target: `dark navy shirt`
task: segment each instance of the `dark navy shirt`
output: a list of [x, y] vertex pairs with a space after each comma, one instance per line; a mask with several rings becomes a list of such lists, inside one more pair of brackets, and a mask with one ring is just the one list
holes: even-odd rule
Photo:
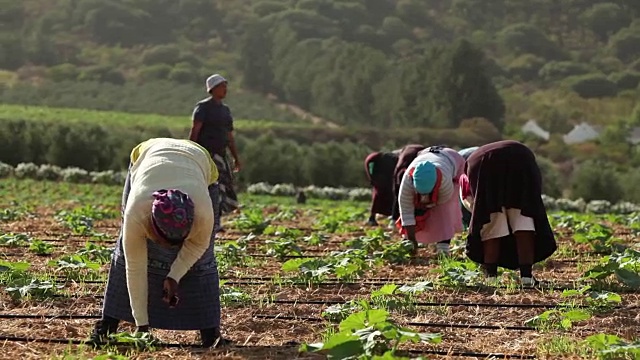
[[226, 148], [228, 144], [228, 133], [234, 130], [233, 119], [229, 107], [222, 103], [218, 103], [211, 98], [207, 98], [198, 102], [194, 109], [192, 117], [194, 122], [202, 122], [202, 126], [198, 136], [196, 142], [208, 150], [212, 154], [218, 154], [224, 156]]

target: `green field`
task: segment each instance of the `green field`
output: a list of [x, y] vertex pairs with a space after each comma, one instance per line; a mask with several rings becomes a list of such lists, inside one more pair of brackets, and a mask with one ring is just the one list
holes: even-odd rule
[[[9, 179], [1, 179], [0, 186], [0, 294], [0, 340], [7, 359], [182, 359], [326, 359], [327, 353], [336, 355], [333, 359], [356, 359], [338, 355], [346, 353], [359, 355], [358, 360], [402, 360], [434, 358], [494, 358], [491, 353], [519, 359], [548, 358], [561, 359], [639, 359], [640, 343], [637, 330], [640, 326], [640, 254], [636, 240], [639, 230], [633, 215], [549, 213], [560, 249], [551, 257], [533, 267], [543, 285], [534, 289], [522, 289], [516, 284], [517, 272], [505, 271], [500, 274], [501, 285], [495, 287], [484, 284], [480, 268], [464, 256], [464, 233], [454, 238], [451, 256], [436, 256], [432, 245], [421, 248], [416, 259], [410, 260], [407, 245], [385, 227], [363, 227], [369, 203], [312, 199], [302, 206], [292, 197], [240, 195], [241, 209], [223, 219], [226, 230], [216, 241], [216, 254], [221, 280], [222, 327], [224, 335], [235, 343], [231, 347], [195, 355], [191, 346], [198, 343], [197, 331], [171, 331], [151, 329], [159, 344], [132, 337], [130, 324], [123, 324], [111, 345], [98, 350], [82, 345], [99, 315], [112, 248], [119, 231], [121, 187]], [[139, 346], [150, 346], [144, 351], [131, 347], [134, 340]]]
[[[152, 127], [164, 127], [179, 130], [190, 127], [190, 116], [171, 116], [152, 114], [139, 114], [119, 112], [103, 111], [67, 108], [54, 108], [39, 106], [32, 106], [0, 104], [0, 120], [25, 120], [71, 124], [78, 123], [88, 123], [113, 126], [129, 127], [133, 126]], [[295, 123], [264, 120], [253, 120], [235, 119], [234, 123], [237, 129], [295, 128], [314, 128], [311, 124], [304, 122]]]

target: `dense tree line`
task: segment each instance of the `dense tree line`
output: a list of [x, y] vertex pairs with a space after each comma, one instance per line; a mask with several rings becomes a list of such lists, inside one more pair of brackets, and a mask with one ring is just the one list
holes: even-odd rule
[[[520, 91], [512, 87], [526, 82], [536, 88], [556, 87], [571, 90], [586, 98], [615, 96], [623, 91], [636, 91], [640, 77], [640, 7], [635, 1], [569, 0], [564, 1], [472, 0], [245, 0], [232, 2], [216, 0], [117, 0], [106, 2], [94, 0], [54, 0], [43, 3], [3, 0], [0, 15], [0, 68], [17, 71], [21, 81], [46, 78], [50, 81], [97, 81], [116, 85], [149, 83], [160, 79], [193, 86], [211, 71], [221, 70], [243, 80], [244, 87], [267, 94], [275, 94], [281, 99], [343, 124], [442, 128], [455, 127], [465, 118], [485, 117], [501, 130], [504, 122], [504, 103], [493, 85], [502, 91]], [[99, 106], [85, 97], [77, 106]], [[126, 104], [134, 110], [142, 106]], [[177, 90], [170, 94], [181, 98]]]

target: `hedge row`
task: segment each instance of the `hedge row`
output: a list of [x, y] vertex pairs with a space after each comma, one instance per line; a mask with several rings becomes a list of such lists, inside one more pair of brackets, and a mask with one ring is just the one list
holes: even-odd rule
[[[300, 191], [304, 191], [307, 197], [340, 200], [356, 200], [367, 201], [371, 199], [371, 189], [367, 188], [338, 188], [307, 186], [309, 187], [298, 188], [290, 184], [280, 184], [272, 185], [262, 182], [248, 186], [247, 193], [258, 195], [289, 196], [294, 196]], [[544, 194], [542, 197], [544, 203], [548, 210], [555, 211], [562, 211], [583, 213], [612, 214], [627, 214], [640, 212], [640, 206], [629, 202], [621, 202], [613, 204], [605, 200], [594, 200], [587, 202], [582, 199], [575, 200], [559, 198], [553, 198]]]
[[89, 171], [75, 167], [62, 168], [58, 166], [49, 164], [37, 165], [33, 163], [19, 163], [16, 167], [0, 162], [0, 178], [14, 177], [20, 179], [28, 179], [54, 181], [62, 181], [72, 183], [91, 183], [109, 185], [123, 185], [126, 178], [126, 172], [122, 172], [110, 170], [97, 172], [98, 171]]
[[[109, 185], [123, 185], [127, 172], [109, 170], [99, 172], [86, 170], [75, 167], [63, 168], [50, 164], [37, 165], [33, 163], [20, 163], [16, 167], [0, 162], [0, 178], [14, 177], [20, 179], [29, 179], [55, 181], [61, 181], [73, 183], [89, 183]], [[314, 186], [298, 187], [291, 184], [280, 184], [272, 185], [264, 182], [260, 182], [248, 186], [246, 192], [250, 194], [294, 197], [302, 190], [308, 198], [340, 200], [367, 201], [371, 199], [371, 188], [323, 187]], [[594, 200], [587, 202], [582, 199], [575, 200], [559, 198], [553, 198], [544, 194], [542, 198], [548, 210], [561, 211], [604, 214], [608, 213], [617, 214], [627, 214], [640, 212], [640, 206], [629, 202], [621, 202], [614, 204], [605, 200]]]

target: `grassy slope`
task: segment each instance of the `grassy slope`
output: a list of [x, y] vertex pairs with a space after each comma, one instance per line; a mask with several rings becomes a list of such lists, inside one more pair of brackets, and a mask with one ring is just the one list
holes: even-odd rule
[[[170, 129], [181, 129], [190, 126], [190, 120], [188, 116], [171, 116], [152, 114], [136, 114], [120, 112], [88, 110], [84, 109], [58, 108], [35, 106], [0, 104], [0, 120], [15, 120], [19, 119], [37, 121], [63, 123], [85, 123], [89, 122], [98, 124], [120, 126], [166, 127]], [[253, 120], [235, 119], [235, 126], [239, 129], [290, 127], [301, 128], [309, 128], [313, 126], [305, 122], [293, 123], [287, 123], [264, 120]]]

